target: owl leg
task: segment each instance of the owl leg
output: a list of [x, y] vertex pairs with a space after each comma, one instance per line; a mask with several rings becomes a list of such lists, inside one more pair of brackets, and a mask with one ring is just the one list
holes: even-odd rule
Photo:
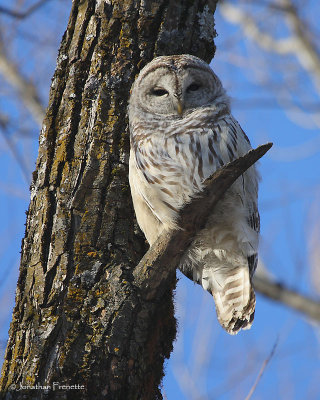
[[241, 329], [250, 329], [254, 318], [255, 302], [255, 295], [251, 283], [248, 266], [244, 265], [239, 267], [231, 268], [227, 268], [225, 264], [218, 268], [216, 264], [214, 268], [203, 269], [202, 280], [203, 287], [212, 293], [216, 307], [217, 317], [222, 327], [230, 334], [236, 334]]

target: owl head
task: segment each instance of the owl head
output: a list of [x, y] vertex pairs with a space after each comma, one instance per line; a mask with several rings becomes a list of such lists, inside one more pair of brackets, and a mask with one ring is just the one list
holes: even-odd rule
[[180, 118], [187, 115], [195, 109], [202, 107], [210, 106], [222, 100], [226, 101], [226, 97], [225, 92], [219, 79], [211, 69], [208, 64], [194, 56], [185, 54], [183, 55], [161, 56], [154, 59], [143, 68], [133, 85], [129, 105], [129, 115], [136, 111], [162, 116], [172, 119]]

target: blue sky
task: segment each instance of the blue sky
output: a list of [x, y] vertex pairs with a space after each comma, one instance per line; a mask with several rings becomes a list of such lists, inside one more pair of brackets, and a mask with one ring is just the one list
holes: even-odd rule
[[[257, 399], [320, 399], [320, 364], [319, 327], [314, 326], [301, 315], [258, 295], [255, 320], [253, 328], [234, 337], [225, 333], [217, 323], [212, 297], [180, 274], [176, 297], [176, 310], [178, 321], [178, 336], [173, 354], [166, 366], [167, 373], [163, 383], [163, 391], [168, 400], [218, 400], [244, 399], [249, 392], [263, 363], [277, 342], [277, 347], [252, 398]], [[237, 54], [249, 62], [249, 44], [243, 41], [236, 28], [227, 24], [217, 12], [216, 17], [218, 36], [216, 41], [217, 51], [212, 66], [223, 82], [233, 100], [233, 113], [255, 146], [270, 141], [274, 142], [274, 147], [260, 162], [261, 183], [260, 188], [261, 238], [260, 257], [270, 273], [288, 286], [309, 295], [319, 296], [314, 289], [310, 272], [309, 240], [311, 229], [319, 229], [319, 212], [314, 214], [320, 196], [319, 173], [319, 158], [320, 136], [319, 129], [308, 129], [291, 121], [268, 86], [264, 87], [253, 82], [250, 71], [230, 63], [228, 53], [230, 44], [235, 42]], [[29, 190], [21, 170], [8, 148], [7, 143], [1, 135], [0, 140], [0, 221], [0, 233], [0, 341], [6, 341], [14, 299], [20, 254], [21, 240], [24, 234], [25, 213], [29, 202]], [[29, 20], [18, 25], [23, 37], [13, 41], [13, 52], [19, 52], [24, 64], [23, 71], [28, 76], [38, 70], [41, 83], [41, 94], [46, 104], [51, 78], [54, 71], [56, 54], [62, 34], [67, 22], [68, 14], [60, 4], [58, 18], [50, 18], [54, 13], [54, 2], [50, 2]], [[9, 130], [10, 135], [16, 134], [16, 127], [22, 125], [29, 134], [29, 138], [14, 135], [14, 143], [28, 166], [29, 176], [34, 168], [37, 151], [39, 129], [25, 110], [20, 110], [10, 93], [10, 88], [0, 80], [0, 110], [14, 116], [15, 123]], [[37, 53], [33, 38], [38, 27], [42, 29], [47, 25], [46, 33], [36, 40], [46, 41], [49, 49], [46, 56]], [[282, 81], [281, 74], [275, 69], [272, 74], [280, 86]], [[318, 99], [308, 83], [306, 95]], [[306, 157], [299, 156], [299, 148], [306, 149]], [[302, 71], [298, 73], [299, 79], [307, 79]], [[282, 63], [276, 56], [275, 67]], [[263, 106], [259, 105], [262, 99], [267, 99]], [[51, 29], [58, 33], [50, 36]], [[39, 17], [46, 18], [40, 24]], [[250, 104], [246, 99], [254, 99]], [[8, 3], [1, 0], [0, 5]]]
[[[248, 394], [265, 360], [277, 342], [277, 347], [253, 395], [252, 399], [320, 399], [319, 379], [320, 375], [319, 327], [313, 326], [299, 314], [282, 305], [266, 299], [258, 295], [255, 319], [252, 329], [233, 337], [227, 335], [217, 324], [212, 298], [181, 275], [177, 290], [177, 314], [179, 321], [179, 333], [174, 352], [167, 366], [167, 373], [164, 383], [164, 390], [168, 399], [221, 399], [225, 400], [244, 399]], [[229, 61], [228, 51], [232, 52], [236, 49], [228, 47], [235, 36], [237, 40], [236, 54], [249, 62], [248, 45], [240, 41], [238, 29], [228, 24], [216, 12], [216, 22], [219, 35], [216, 40], [217, 52], [211, 65], [223, 82], [233, 100], [233, 113], [251, 140], [253, 147], [272, 140], [274, 146], [267, 155], [260, 160], [260, 171], [262, 178], [260, 186], [261, 240], [260, 257], [270, 273], [277, 279], [292, 288], [319, 299], [319, 294], [315, 293], [310, 275], [309, 250], [308, 242], [311, 228], [315, 223], [319, 232], [319, 223], [313, 214], [320, 191], [319, 178], [319, 164], [320, 134], [319, 129], [307, 129], [292, 122], [267, 85], [263, 87], [252, 82], [249, 69], [239, 68]], [[275, 69], [272, 74], [276, 81], [283, 82], [280, 73]], [[306, 85], [306, 97], [317, 96], [310, 92], [310, 87]], [[200, 362], [197, 357], [202, 351], [206, 356]], [[302, 79], [307, 80], [303, 73], [298, 72]], [[203, 363], [203, 368], [194, 366]], [[184, 382], [185, 390], [180, 388]], [[275, 65], [282, 62], [278, 59]], [[291, 58], [292, 63], [297, 62]]]

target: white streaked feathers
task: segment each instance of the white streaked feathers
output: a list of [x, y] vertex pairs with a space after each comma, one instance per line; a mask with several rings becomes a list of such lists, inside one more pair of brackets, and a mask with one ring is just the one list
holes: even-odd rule
[[[129, 178], [134, 206], [138, 222], [150, 245], [154, 242], [163, 229], [176, 228], [176, 218], [181, 207], [197, 192], [201, 190], [203, 181], [224, 164], [246, 153], [251, 147], [248, 139], [237, 122], [230, 113], [229, 100], [218, 78], [203, 61], [193, 56], [184, 55], [178, 56], [159, 57], [147, 65], [140, 73], [133, 87], [129, 107], [129, 115], [131, 138], [131, 147], [129, 169]], [[210, 216], [205, 228], [195, 237], [193, 242], [181, 261], [180, 268], [212, 294], [214, 298], [219, 322], [229, 333], [234, 334], [241, 329], [247, 329], [252, 325], [255, 303], [255, 298], [251, 283], [251, 277], [255, 269], [259, 230], [259, 215], [257, 209], [258, 176], [255, 167], [251, 167], [230, 188]]]

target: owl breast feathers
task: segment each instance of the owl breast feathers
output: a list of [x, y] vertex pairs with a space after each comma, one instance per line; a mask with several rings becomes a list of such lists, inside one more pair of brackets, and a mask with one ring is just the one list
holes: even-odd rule
[[[190, 55], [159, 56], [143, 68], [133, 86], [129, 106], [129, 117], [131, 146], [129, 168], [129, 178], [133, 202], [138, 222], [150, 245], [154, 243], [163, 229], [175, 229], [179, 209], [196, 193], [201, 190], [205, 179], [223, 165], [243, 155], [251, 149], [250, 142], [238, 123], [231, 115], [229, 101], [220, 81], [207, 64], [198, 58]], [[255, 295], [252, 287], [251, 280], [257, 264], [257, 253], [259, 234], [259, 217], [257, 205], [258, 175], [254, 165], [242, 175], [230, 188], [212, 212], [204, 229], [199, 232], [181, 259], [179, 267], [185, 274], [200, 284], [211, 293], [214, 299], [219, 322], [228, 333], [235, 334], [241, 329], [249, 329], [253, 321], [255, 305]]]

